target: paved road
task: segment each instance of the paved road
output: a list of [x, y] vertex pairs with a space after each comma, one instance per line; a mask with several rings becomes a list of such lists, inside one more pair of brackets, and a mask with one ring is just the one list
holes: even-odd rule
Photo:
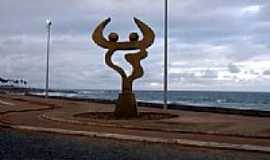
[[150, 144], [133, 142], [119, 141], [104, 139], [81, 137], [68, 136], [48, 134], [17, 131], [6, 129], [0, 129], [0, 159], [3, 160], [32, 159], [39, 160], [58, 160], [62, 159], [91, 160], [164, 160], [170, 159], [171, 160], [236, 160], [240, 159], [251, 160], [270, 160], [270, 154], [254, 153], [230, 151], [213, 150], [184, 147], [173, 145]]

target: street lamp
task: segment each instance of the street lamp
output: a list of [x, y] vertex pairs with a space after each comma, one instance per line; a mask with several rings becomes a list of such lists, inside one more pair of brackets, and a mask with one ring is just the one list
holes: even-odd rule
[[163, 97], [164, 102], [164, 106], [163, 109], [166, 110], [168, 109], [167, 101], [168, 97], [167, 95], [168, 89], [168, 0], [165, 0], [164, 13], [164, 90], [163, 94], [164, 98]]
[[50, 46], [50, 40], [51, 28], [52, 24], [51, 20], [47, 19], [46, 21], [47, 27], [47, 57], [46, 72], [46, 85], [45, 94], [45, 98], [48, 98], [49, 80], [49, 62]]

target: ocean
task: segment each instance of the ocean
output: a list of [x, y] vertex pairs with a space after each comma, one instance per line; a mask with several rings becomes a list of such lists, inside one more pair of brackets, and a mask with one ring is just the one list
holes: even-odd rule
[[[270, 92], [230, 92], [208, 91], [168, 91], [168, 103], [175, 104], [184, 104], [196, 106], [217, 107], [227, 108], [242, 109], [248, 109], [266, 111], [270, 111]], [[58, 96], [78, 98], [87, 99], [100, 99], [113, 100], [118, 98], [119, 91], [115, 90], [54, 90], [48, 93], [51, 96]], [[137, 101], [156, 103], [162, 103], [163, 99], [163, 91], [134, 91], [136, 95]], [[38, 93], [36, 92], [31, 94], [37, 94], [39, 95], [44, 93]]]

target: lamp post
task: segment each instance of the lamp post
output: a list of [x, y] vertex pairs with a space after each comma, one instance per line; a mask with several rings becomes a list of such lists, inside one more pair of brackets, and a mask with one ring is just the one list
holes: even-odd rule
[[168, 109], [167, 99], [168, 97], [167, 98], [168, 86], [168, 56], [167, 58], [168, 54], [167, 55], [168, 51], [168, 0], [165, 0], [164, 13], [164, 90], [163, 95], [164, 101], [164, 105], [163, 109], [166, 110]]
[[48, 98], [49, 80], [49, 60], [50, 48], [50, 44], [51, 28], [52, 24], [51, 20], [47, 19], [46, 21], [47, 27], [47, 55], [46, 70], [46, 85], [45, 94], [45, 98]]

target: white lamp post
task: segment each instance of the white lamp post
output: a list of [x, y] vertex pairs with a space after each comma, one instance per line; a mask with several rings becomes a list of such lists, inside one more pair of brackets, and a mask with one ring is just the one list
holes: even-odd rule
[[52, 24], [51, 20], [47, 19], [46, 21], [47, 27], [47, 35], [48, 33], [47, 38], [47, 57], [46, 72], [46, 85], [45, 94], [45, 98], [48, 98], [49, 80], [49, 60], [50, 48], [50, 44], [51, 28]]

